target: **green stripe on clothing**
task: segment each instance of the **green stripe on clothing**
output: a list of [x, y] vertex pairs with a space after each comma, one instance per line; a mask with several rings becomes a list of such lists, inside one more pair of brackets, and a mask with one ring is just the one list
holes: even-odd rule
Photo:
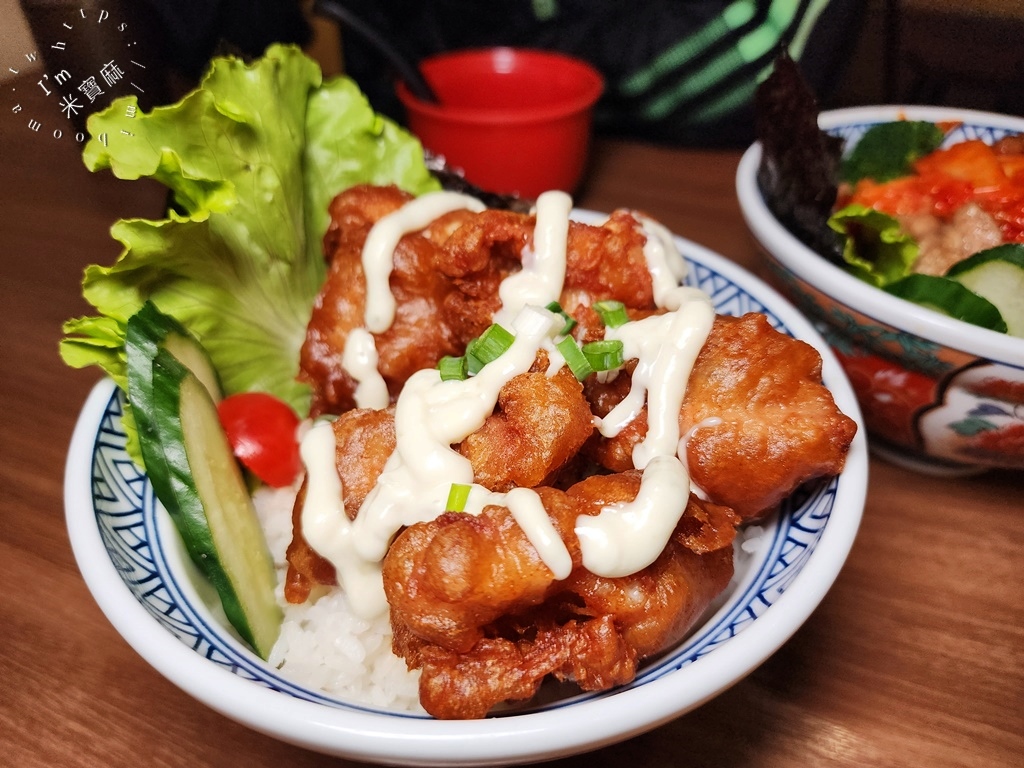
[[716, 58], [698, 73], [679, 82], [675, 87], [663, 94], [647, 102], [641, 111], [642, 116], [649, 119], [658, 119], [672, 112], [678, 104], [694, 97], [705, 91], [710, 86], [726, 77], [747, 62], [736, 48], [731, 48]]
[[[796, 18], [800, 3], [796, 0], [780, 0], [773, 3], [763, 24], [740, 39], [735, 46], [711, 60], [705, 67], [682, 80], [671, 89], [649, 101], [639, 113], [646, 119], [658, 120], [676, 110], [680, 105], [728, 78], [743, 67], [770, 53], [784, 37]], [[749, 99], [764, 71], [770, 70], [770, 66], [759, 74], [755, 81], [746, 81], [731, 88], [694, 112], [692, 117], [699, 122], [714, 119], [710, 115], [721, 115]], [[828, 0], [812, 0], [798, 24], [791, 46], [794, 57], [799, 55], [820, 15], [828, 4]]]
[[715, 99], [699, 108], [688, 113], [688, 117], [691, 122], [696, 124], [709, 123], [738, 108], [752, 99], [757, 85], [772, 72], [774, 64], [772, 63], [761, 69], [753, 80], [742, 81]]
[[554, 18], [558, 13], [558, 7], [557, 0], [532, 0], [532, 7], [535, 18], [539, 21], [548, 21]]
[[812, 31], [822, 13], [826, 10], [829, 0], [812, 0], [810, 5], [790, 43], [789, 50], [790, 54], [795, 60], [799, 59], [803, 52]]
[[620, 85], [620, 91], [626, 96], [635, 96], [647, 91], [660, 77], [677, 69], [707, 49], [717, 41], [728, 35], [730, 31], [740, 28], [754, 17], [755, 7], [753, 0], [738, 0], [725, 9], [722, 14], [706, 24], [694, 33], [655, 57], [649, 65], [624, 79]]

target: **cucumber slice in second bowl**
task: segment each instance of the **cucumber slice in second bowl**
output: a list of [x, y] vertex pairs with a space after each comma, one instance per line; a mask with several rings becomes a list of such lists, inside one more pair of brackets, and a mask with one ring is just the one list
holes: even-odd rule
[[1024, 338], [1024, 244], [1014, 243], [1002, 245], [982, 251], [956, 264], [946, 272], [946, 277], [956, 281], [987, 300], [997, 307], [1005, 322], [1008, 334]]
[[882, 289], [893, 295], [975, 325], [999, 332], [1006, 332], [1006, 324], [998, 308], [991, 302], [973, 292], [963, 285], [949, 278], [923, 274], [912, 274], [887, 285]]

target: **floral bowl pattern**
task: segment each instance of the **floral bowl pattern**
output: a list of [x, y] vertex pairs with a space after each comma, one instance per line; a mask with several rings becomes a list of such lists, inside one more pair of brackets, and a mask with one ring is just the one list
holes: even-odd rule
[[[737, 192], [744, 217], [764, 258], [767, 279], [811, 319], [833, 349], [849, 377], [861, 406], [872, 450], [897, 463], [928, 473], [944, 475], [971, 474], [991, 468], [1024, 469], [1024, 340], [980, 328], [895, 297], [864, 283], [824, 259], [798, 240], [769, 212], [755, 181], [761, 153], [758, 143], [746, 150], [737, 172]], [[820, 128], [845, 139], [851, 148], [870, 126], [903, 118], [957, 123], [946, 137], [947, 145], [975, 137], [991, 142], [1009, 134], [1024, 133], [1024, 119], [947, 108], [886, 106], [857, 108], [821, 113]]]
[[816, 331], [789, 303], [757, 278], [701, 247], [680, 239], [679, 244], [691, 267], [688, 282], [709, 292], [721, 314], [763, 311], [777, 329], [805, 340], [823, 352], [823, 376], [841, 409], [858, 422], [858, 432], [841, 475], [806, 485], [784, 503], [779, 513], [745, 532], [737, 547], [736, 578], [684, 642], [644, 666], [633, 683], [608, 692], [544, 697], [528, 706], [478, 721], [437, 721], [420, 714], [390, 711], [305, 688], [256, 656], [230, 631], [213, 598], [206, 593], [146, 476], [128, 457], [120, 419], [124, 399], [109, 379], [98, 383], [84, 407], [70, 447], [65, 483], [67, 525], [78, 565], [98, 605], [130, 645], [159, 672], [201, 702], [247, 726], [293, 744], [344, 758], [393, 765], [482, 765], [521, 764], [583, 752], [634, 736], [689, 711], [738, 681], [765, 660], [807, 619], [833, 583], [853, 544], [863, 510], [867, 485], [867, 450], [856, 399], [838, 363]]

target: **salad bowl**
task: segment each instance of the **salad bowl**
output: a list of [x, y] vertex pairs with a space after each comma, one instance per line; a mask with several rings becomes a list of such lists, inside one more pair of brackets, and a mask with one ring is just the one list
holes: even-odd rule
[[[736, 187], [742, 213], [762, 255], [768, 280], [811, 319], [835, 352], [852, 383], [864, 415], [871, 449], [888, 460], [929, 474], [951, 476], [974, 474], [993, 468], [1024, 469], [1024, 339], [974, 325], [895, 296], [858, 279], [804, 244], [772, 213], [756, 180], [762, 155], [760, 143], [746, 150], [737, 170]], [[844, 140], [844, 152], [849, 152], [870, 127], [903, 119], [949, 124], [943, 147], [974, 138], [990, 143], [1010, 134], [1024, 133], [1024, 119], [967, 110], [934, 107], [878, 106], [822, 112], [818, 122], [821, 129]]]
[[[92, 595], [115, 628], [151, 666], [198, 701], [251, 728], [284, 741], [335, 756], [390, 765], [505, 765], [540, 761], [588, 751], [643, 733], [695, 708], [737, 682], [766, 660], [805, 622], [829, 590], [852, 546], [863, 510], [867, 483], [867, 448], [856, 399], [839, 363], [810, 323], [775, 290], [727, 260], [691, 242], [677, 240], [690, 268], [685, 281], [708, 292], [720, 314], [764, 313], [776, 329], [812, 344], [823, 354], [823, 377], [840, 409], [859, 424], [841, 475], [807, 484], [784, 502], [779, 512], [744, 530], [737, 541], [735, 579], [682, 643], [643, 665], [633, 683], [600, 694], [559, 690], [544, 692], [535, 702], [476, 721], [439, 721], [420, 713], [397, 712], [323, 693], [296, 683], [252, 653], [229, 628], [213, 596], [193, 568], [146, 475], [127, 456], [121, 418], [123, 398], [110, 379], [98, 383], [84, 407], [71, 444], [65, 478], [67, 524], [76, 559]], [[594, 220], [598, 215], [577, 211], [579, 219]]]

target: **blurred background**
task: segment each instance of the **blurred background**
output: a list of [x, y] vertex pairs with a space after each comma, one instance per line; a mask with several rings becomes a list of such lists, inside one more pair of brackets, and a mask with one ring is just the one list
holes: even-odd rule
[[[979, 109], [1024, 115], [1024, 17], [1023, 0], [863, 0], [865, 10], [853, 29], [829, 93], [819, 94], [823, 108], [876, 103], [925, 103]], [[0, 0], [0, 14], [5, 21], [0, 27], [0, 80], [14, 77], [9, 68], [18, 69], [20, 73], [43, 68], [42, 60], [27, 65], [25, 53], [46, 50], [33, 38], [32, 17], [39, 27], [40, 11], [91, 6], [109, 8], [113, 16], [121, 10], [146, 4], [140, 1], [110, 0], [102, 4], [84, 0], [73, 3], [49, 0]], [[328, 75], [344, 70], [343, 38], [334, 22], [312, 14], [312, 0], [299, 0], [300, 10], [308, 25], [306, 32], [291, 29], [286, 34], [305, 34], [304, 47], [319, 61]], [[176, 4], [184, 9], [179, 23], [185, 28], [213, 5], [232, 7], [231, 2], [205, 3], [196, 1]], [[241, 43], [263, 44], [255, 37]], [[291, 5], [289, 0], [278, 0], [281, 8]], [[154, 50], [158, 60], [164, 53]], [[256, 5], [273, 6], [275, 1]], [[193, 56], [203, 55], [198, 47]], [[277, 29], [288, 28], [278, 22]]]

